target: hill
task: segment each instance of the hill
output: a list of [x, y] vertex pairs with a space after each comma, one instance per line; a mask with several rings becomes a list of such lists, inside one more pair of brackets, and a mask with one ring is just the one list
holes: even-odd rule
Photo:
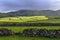
[[5, 13], [0, 13], [0, 17], [4, 17], [7, 16], [5, 17], [10, 16], [60, 16], [60, 10], [55, 11], [49, 10], [39, 10], [41, 11], [37, 10], [19, 10], [17, 11]]

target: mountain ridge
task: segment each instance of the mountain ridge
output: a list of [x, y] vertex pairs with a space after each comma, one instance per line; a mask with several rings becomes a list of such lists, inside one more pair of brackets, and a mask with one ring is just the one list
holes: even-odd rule
[[60, 10], [55, 11], [51, 10], [17, 10], [19, 11], [15, 11], [6, 13], [0, 13], [1, 17], [2, 15], [5, 16], [60, 16]]

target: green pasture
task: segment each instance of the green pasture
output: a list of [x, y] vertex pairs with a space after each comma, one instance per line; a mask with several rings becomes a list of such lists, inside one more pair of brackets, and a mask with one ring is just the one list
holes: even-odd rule
[[19, 16], [15, 17], [8, 17], [0, 18], [0, 22], [30, 22], [30, 23], [34, 22], [38, 22], [45, 23], [43, 22], [48, 23], [60, 23], [60, 19], [54, 19], [53, 17], [49, 17], [49, 18], [45, 16]]
[[43, 20], [47, 20], [48, 18], [49, 17], [41, 16], [21, 16], [17, 17], [10, 17], [0, 18], [0, 22], [22, 22], [33, 21], [38, 21], [39, 19], [39, 21]]
[[60, 38], [53, 38], [41, 37], [24, 37], [13, 35], [15, 36], [7, 36], [1, 37], [0, 35], [0, 40], [60, 40]]
[[[0, 22], [39, 22], [52, 23], [60, 23], [60, 19], [48, 19], [48, 17], [44, 16], [19, 16], [17, 17], [8, 17], [0, 18]], [[32, 28], [45, 29], [49, 29], [47, 30], [54, 29], [52, 30], [56, 29], [56, 30], [60, 29], [60, 26], [0, 26], [0, 28], [6, 28], [11, 30], [15, 32], [17, 32], [21, 31], [25, 29]], [[41, 37], [22, 37], [18, 35], [13, 35], [11, 36], [0, 36], [0, 40], [60, 40], [60, 38], [53, 38]]]
[[17, 32], [21, 31], [25, 29], [32, 28], [44, 29], [60, 29], [60, 26], [0, 26], [0, 28], [7, 28], [15, 32]]

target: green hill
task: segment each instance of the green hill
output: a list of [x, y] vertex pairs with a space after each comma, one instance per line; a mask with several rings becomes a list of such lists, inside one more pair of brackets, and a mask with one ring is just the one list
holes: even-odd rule
[[19, 10], [17, 11], [5, 13], [0, 13], [0, 17], [6, 17], [11, 16], [9, 17], [16, 16], [60, 16], [60, 10], [55, 11], [49, 10]]

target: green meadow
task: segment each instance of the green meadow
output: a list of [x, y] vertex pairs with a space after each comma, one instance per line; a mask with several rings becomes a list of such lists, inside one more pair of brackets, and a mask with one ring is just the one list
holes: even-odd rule
[[49, 18], [45, 16], [19, 16], [15, 17], [8, 17], [0, 18], [0, 22], [31, 22], [29, 23], [35, 22], [48, 23], [60, 23], [60, 19], [55, 19], [52, 17]]
[[47, 20], [48, 18], [49, 17], [41, 16], [19, 16], [17, 17], [8, 17], [0, 18], [0, 22], [23, 22], [32, 21], [36, 21]]
[[[34, 22], [42, 22], [45, 23], [43, 22], [48, 23], [60, 23], [60, 19], [49, 19], [48, 17], [44, 16], [20, 16], [16, 17], [8, 17], [0, 18], [0, 22], [31, 22], [29, 23]], [[60, 40], [60, 38], [54, 38], [42, 37], [23, 37], [19, 35], [13, 35], [11, 36], [0, 36], [0, 40]], [[60, 29], [60, 26], [0, 26], [0, 28], [6, 28], [11, 30], [15, 32], [17, 32], [21, 31], [25, 29], [32, 28], [45, 29], [49, 29], [47, 30], [54, 29], [52, 30], [57, 29], [57, 30]]]

